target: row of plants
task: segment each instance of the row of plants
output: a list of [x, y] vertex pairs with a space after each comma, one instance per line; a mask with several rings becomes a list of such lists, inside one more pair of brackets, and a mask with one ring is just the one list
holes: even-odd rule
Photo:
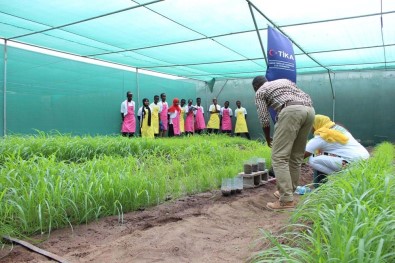
[[255, 157], [263, 157], [269, 161], [270, 149], [256, 141], [249, 141], [245, 139], [222, 136], [199, 136], [182, 138], [147, 140], [140, 138], [132, 139], [117, 137], [77, 137], [56, 135], [58, 136], [32, 136], [22, 137], [12, 136], [1, 141], [2, 161], [0, 172], [0, 235], [29, 235], [34, 233], [49, 234], [52, 229], [83, 223], [108, 215], [117, 215], [122, 223], [124, 213], [141, 208], [158, 204], [170, 197], [175, 198], [186, 195], [218, 188], [223, 178], [232, 177], [242, 170], [243, 161]]
[[394, 145], [387, 143], [381, 143], [375, 150], [372, 158], [367, 161], [355, 165], [335, 175], [329, 177], [329, 181], [307, 196], [298, 207], [291, 220], [291, 225], [286, 227], [281, 234], [274, 235], [267, 231], [263, 231], [263, 240], [271, 243], [271, 247], [260, 252], [253, 258], [252, 262], [367, 262], [395, 262], [395, 179], [394, 168], [395, 152]]
[[162, 151], [169, 151], [183, 145], [182, 141], [171, 143], [158, 143], [152, 140], [141, 140], [137, 139], [131, 140], [117, 136], [105, 136], [95, 137], [87, 136], [55, 135], [48, 135], [40, 133], [39, 135], [23, 136], [8, 136], [6, 140], [1, 140], [0, 155], [0, 164], [4, 162], [6, 158], [16, 156], [26, 160], [35, 156], [41, 156], [48, 157], [55, 154], [57, 160], [61, 161], [80, 162], [93, 159], [95, 157], [106, 155], [109, 156], [124, 156], [132, 154], [137, 155], [145, 154], [148, 150], [149, 152]]

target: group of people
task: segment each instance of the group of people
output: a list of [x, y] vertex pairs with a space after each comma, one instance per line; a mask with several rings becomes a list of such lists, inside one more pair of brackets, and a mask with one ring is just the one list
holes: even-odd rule
[[[247, 110], [242, 106], [240, 101], [236, 101], [236, 108], [233, 116], [233, 112], [229, 105], [229, 101], [225, 101], [223, 108], [217, 102], [217, 98], [212, 100], [213, 104], [209, 107], [208, 112], [210, 116], [206, 126], [204, 115], [205, 111], [201, 103], [201, 98], [196, 98], [196, 105], [193, 105], [193, 100], [189, 98], [187, 103], [185, 99], [174, 98], [170, 107], [166, 100], [166, 94], [162, 93], [159, 98], [159, 94], [154, 96], [154, 100], [150, 105], [149, 99], [145, 98], [142, 100], [143, 106], [138, 109], [137, 117], [141, 136], [146, 138], [163, 137], [167, 136], [170, 137], [184, 135], [202, 134], [206, 129], [208, 133], [220, 133], [232, 134], [232, 118], [234, 115], [235, 121], [234, 135], [238, 136], [245, 135], [249, 140], [250, 137], [246, 120], [247, 116]], [[121, 131], [123, 136], [132, 137], [136, 134], [135, 104], [132, 93], [129, 90], [126, 95], [127, 99], [121, 103], [121, 108], [122, 126]]]
[[[309, 158], [309, 164], [315, 171], [314, 183], [320, 183], [324, 181], [327, 175], [339, 171], [351, 163], [369, 158], [369, 153], [351, 134], [346, 128], [333, 122], [328, 116], [315, 114], [310, 96], [301, 90], [291, 81], [284, 79], [269, 81], [263, 76], [258, 76], [253, 79], [252, 85], [255, 92], [255, 97], [258, 114], [268, 146], [272, 148], [272, 165], [277, 181], [277, 190], [273, 194], [279, 200], [267, 203], [267, 208], [274, 210], [291, 209], [295, 207], [293, 195], [299, 181], [301, 166], [305, 158]], [[277, 112], [273, 138], [270, 136], [270, 108]], [[310, 130], [314, 135], [313, 139], [307, 142]]]
[[[259, 118], [267, 144], [272, 148], [272, 167], [277, 180], [277, 190], [272, 194], [279, 199], [275, 202], [267, 202], [267, 208], [275, 210], [280, 209], [291, 209], [295, 207], [293, 194], [298, 185], [302, 163], [305, 158], [309, 158], [309, 164], [315, 171], [314, 183], [324, 182], [326, 176], [342, 169], [350, 163], [369, 158], [369, 153], [351, 134], [347, 129], [340, 125], [335, 123], [328, 116], [316, 114], [310, 96], [298, 88], [292, 81], [285, 79], [269, 81], [263, 76], [258, 76], [253, 79], [252, 84], [255, 94], [255, 101]], [[204, 115], [204, 109], [201, 105], [201, 99], [197, 97], [195, 106], [190, 98], [187, 103], [183, 98], [180, 106], [177, 98], [173, 99], [173, 104], [169, 107], [166, 101], [166, 94], [162, 93], [159, 100], [159, 95], [154, 95], [154, 102], [150, 104], [147, 98], [143, 98], [143, 105], [138, 111], [138, 119], [142, 137], [165, 136], [167, 131], [169, 137], [185, 134], [201, 134], [206, 128], [208, 133], [217, 133], [221, 132], [229, 134], [232, 132], [232, 115], [236, 118], [234, 133], [237, 135], [244, 134], [250, 139], [246, 122], [247, 110], [241, 106], [241, 102], [237, 100], [234, 115], [227, 100], [222, 108], [214, 98], [208, 110], [210, 116], [206, 127]], [[127, 136], [134, 136], [136, 129], [136, 123], [134, 114], [135, 106], [132, 93], [127, 91], [127, 100], [121, 103], [122, 127], [122, 135]], [[271, 109], [276, 112], [273, 139], [270, 134], [270, 127]], [[307, 142], [310, 131], [314, 134], [314, 138]]]

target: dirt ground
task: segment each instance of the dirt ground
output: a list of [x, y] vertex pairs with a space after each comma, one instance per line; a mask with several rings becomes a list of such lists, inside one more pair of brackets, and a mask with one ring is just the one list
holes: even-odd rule
[[[264, 245], [258, 239], [262, 237], [259, 228], [277, 232], [286, 224], [291, 212], [276, 212], [265, 209], [265, 203], [276, 200], [272, 193], [276, 190], [274, 181], [265, 185], [252, 189], [244, 189], [241, 194], [224, 197], [220, 191], [212, 191], [169, 201], [163, 204], [141, 211], [132, 212], [124, 215], [124, 222], [120, 223], [117, 216], [107, 217], [85, 225], [75, 226], [73, 232], [70, 227], [53, 231], [48, 239], [38, 244], [37, 246], [64, 258], [69, 262], [214, 262], [244, 262]], [[54, 262], [47, 258], [18, 245], [4, 247], [0, 252], [0, 261], [5, 263], [14, 262]], [[312, 170], [307, 166], [303, 166], [300, 184], [303, 185], [312, 182]]]

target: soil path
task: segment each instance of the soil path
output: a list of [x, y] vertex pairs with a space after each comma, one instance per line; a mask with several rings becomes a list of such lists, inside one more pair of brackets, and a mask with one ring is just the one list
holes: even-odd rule
[[[275, 190], [275, 183], [270, 183], [254, 189], [245, 189], [242, 193], [228, 197], [222, 196], [220, 191], [213, 191], [199, 194], [172, 201], [141, 211], [132, 212], [124, 215], [123, 223], [119, 223], [118, 216], [107, 217], [88, 224], [74, 227], [74, 232], [69, 228], [54, 231], [48, 240], [38, 244], [39, 247], [61, 256], [71, 262], [208, 262], [244, 262], [255, 252], [262, 248], [262, 242], [256, 242], [262, 235], [259, 228], [277, 232], [288, 222], [290, 212], [275, 212], [265, 209], [266, 202], [276, 200], [272, 194]], [[0, 262], [52, 262], [47, 258], [16, 245], [13, 249], [7, 247], [0, 251]], [[305, 165], [302, 170], [301, 184], [311, 183], [311, 170]]]

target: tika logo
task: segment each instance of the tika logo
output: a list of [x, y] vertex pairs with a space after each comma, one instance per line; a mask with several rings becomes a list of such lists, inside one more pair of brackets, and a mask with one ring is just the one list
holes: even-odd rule
[[270, 49], [268, 53], [270, 55], [268, 56], [273, 56], [277, 55], [283, 58], [287, 59], [294, 60], [294, 59], [293, 55], [289, 54], [284, 51], [276, 51], [272, 49]]

